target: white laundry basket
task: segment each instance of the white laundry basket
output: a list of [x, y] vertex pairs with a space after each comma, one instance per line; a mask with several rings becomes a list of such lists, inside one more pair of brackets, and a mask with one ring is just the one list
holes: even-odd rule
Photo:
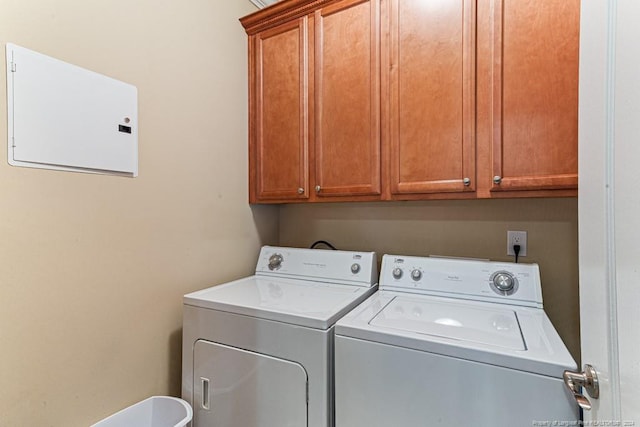
[[90, 427], [181, 427], [186, 426], [191, 419], [193, 414], [191, 406], [185, 401], [178, 398], [166, 396], [153, 396], [124, 409], [98, 422]]

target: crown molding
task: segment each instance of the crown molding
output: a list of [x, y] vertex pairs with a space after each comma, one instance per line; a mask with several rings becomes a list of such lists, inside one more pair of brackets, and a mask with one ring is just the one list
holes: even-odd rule
[[[287, 21], [295, 19], [309, 14], [324, 5], [338, 1], [339, 0], [281, 0], [265, 8], [239, 19], [248, 35], [255, 34], [266, 29], [273, 27]], [[255, 3], [258, 2], [267, 2], [273, 0], [250, 0]]]

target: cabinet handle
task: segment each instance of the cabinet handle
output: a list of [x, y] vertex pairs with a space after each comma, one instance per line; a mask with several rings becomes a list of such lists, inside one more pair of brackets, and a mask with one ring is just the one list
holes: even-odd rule
[[297, 191], [299, 195], [300, 194], [304, 194], [305, 190], [304, 192], [304, 188], [300, 187], [299, 187]]
[[501, 183], [502, 179], [500, 176], [494, 176], [493, 181], [495, 184], [499, 185]]
[[319, 193], [321, 191], [321, 187], [320, 185], [316, 185], [315, 188], [316, 193]]
[[466, 177], [463, 180], [463, 184], [466, 186], [470, 186], [471, 181], [470, 178]]

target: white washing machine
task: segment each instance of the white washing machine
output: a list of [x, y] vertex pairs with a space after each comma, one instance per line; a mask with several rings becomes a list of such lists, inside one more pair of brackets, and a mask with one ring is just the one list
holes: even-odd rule
[[265, 246], [261, 250], [254, 275], [246, 278], [185, 295], [183, 310], [183, 361], [182, 396], [194, 409], [193, 426], [251, 427], [325, 427], [334, 425], [333, 408], [333, 328], [336, 321], [373, 293], [377, 287], [377, 266], [375, 253], [303, 249]]
[[562, 375], [565, 369], [575, 370], [576, 364], [544, 312], [538, 266], [534, 264], [518, 264], [468, 260], [384, 255], [382, 263], [379, 291], [337, 323], [335, 331], [336, 427], [442, 426], [451, 427], [531, 427], [535, 421], [550, 425], [555, 421], [578, 421], [579, 413], [576, 403], [563, 384]]

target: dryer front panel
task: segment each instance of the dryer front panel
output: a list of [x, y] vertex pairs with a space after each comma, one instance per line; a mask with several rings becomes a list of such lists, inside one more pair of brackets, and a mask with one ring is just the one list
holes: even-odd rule
[[194, 346], [194, 368], [193, 385], [194, 427], [214, 426], [235, 427], [307, 427], [307, 374], [303, 366], [298, 363], [199, 339]]

